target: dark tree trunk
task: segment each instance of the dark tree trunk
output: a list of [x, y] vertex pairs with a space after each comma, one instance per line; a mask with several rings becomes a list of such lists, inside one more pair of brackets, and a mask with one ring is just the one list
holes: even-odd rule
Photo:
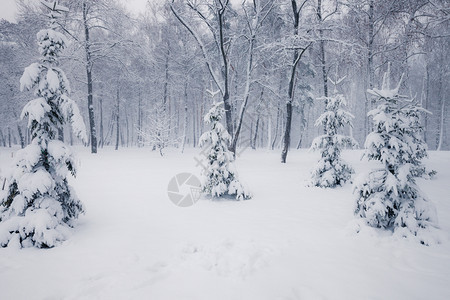
[[118, 150], [119, 145], [120, 131], [120, 120], [119, 116], [120, 110], [119, 90], [119, 88], [117, 88], [117, 93], [116, 98], [117, 96], [116, 109], [116, 139], [115, 150]]
[[[427, 111], [429, 109], [429, 105], [430, 85], [430, 68], [428, 63], [426, 63], [426, 83], [425, 100], [424, 107]], [[428, 137], [428, 115], [426, 112], [424, 115], [424, 141], [427, 145]]]
[[187, 134], [188, 118], [188, 105], [187, 100], [188, 102], [187, 86], [187, 82], [186, 80], [184, 87], [184, 114], [183, 133], [182, 147], [181, 151], [183, 154], [187, 138]]
[[11, 130], [9, 126], [8, 126], [7, 130], [8, 128], [8, 145], [10, 149], [12, 147], [11, 142], [11, 137], [12, 139], [11, 134]]
[[90, 45], [88, 19], [87, 13], [88, 9], [86, 3], [83, 3], [83, 16], [85, 39], [86, 68], [87, 77], [88, 97], [88, 111], [89, 115], [90, 135], [91, 153], [97, 153], [97, 141], [95, 123], [95, 119], [93, 101], [93, 90], [92, 69], [92, 65]]
[[137, 139], [138, 137], [138, 147], [142, 147], [143, 142], [142, 139], [142, 103], [141, 94], [141, 90], [139, 87], [138, 102], [138, 134]]
[[277, 139], [278, 137], [279, 128], [280, 118], [280, 111], [279, 102], [278, 104], [277, 109], [276, 126], [275, 124], [274, 136], [272, 141], [271, 148], [273, 150]]
[[5, 138], [1, 129], [0, 130], [0, 140], [2, 143], [3, 147], [6, 147], [6, 143]]
[[102, 104], [103, 100], [101, 97], [99, 100], [100, 119], [100, 139], [99, 143], [101, 148], [103, 148], [104, 144], [104, 134], [103, 117], [103, 106]]
[[[367, 70], [368, 74], [367, 76], [368, 84], [368, 88], [372, 90], [374, 83], [373, 58], [373, 54], [374, 32], [374, 4], [373, 0], [370, 0], [369, 5], [369, 12], [368, 16], [369, 20], [367, 52]], [[369, 133], [370, 121], [367, 115], [368, 111], [369, 111], [371, 106], [370, 102], [366, 92], [365, 112], [364, 135], [366, 135]]]
[[196, 102], [194, 102], [193, 109], [193, 123], [192, 121], [193, 128], [192, 133], [193, 131], [193, 147], [195, 148], [197, 145], [197, 139], [196, 132], [197, 128], [196, 124], [197, 120], [197, 107]]
[[[294, 54], [289, 83], [288, 94], [288, 100], [286, 104], [286, 122], [285, 127], [282, 153], [281, 158], [281, 163], [286, 163], [286, 160], [290, 145], [291, 136], [292, 116], [292, 106], [294, 95], [294, 87], [296, 71], [299, 62], [302, 56], [311, 43], [309, 45], [299, 51], [298, 49], [294, 50]], [[296, 0], [291, 0], [294, 17], [294, 35], [298, 35], [298, 29], [299, 23], [300, 11], [297, 7]]]
[[231, 105], [229, 97], [229, 72], [228, 59], [224, 44], [225, 44], [223, 32], [223, 21], [224, 23], [223, 17], [226, 9], [226, 5], [221, 8], [217, 10], [217, 15], [219, 23], [219, 32], [220, 52], [222, 57], [224, 86], [223, 97], [224, 106], [226, 119], [227, 132], [231, 135], [233, 134], [233, 124], [231, 110]]
[[254, 135], [251, 144], [252, 149], [256, 150], [256, 145], [258, 132], [260, 120], [260, 115], [258, 114], [256, 122]]
[[[323, 85], [324, 97], [328, 97], [327, 73], [326, 67], [325, 46], [325, 42], [323, 38], [323, 30], [319, 28], [319, 32], [318, 30], [320, 41], [319, 40], [320, 56], [320, 60], [322, 72]], [[318, 0], [317, 10], [317, 14], [318, 20], [321, 26], [323, 21], [322, 10], [322, 0]]]
[[17, 129], [20, 141], [21, 148], [23, 149], [25, 146], [25, 139], [21, 129], [20, 125], [17, 125]]
[[126, 131], [126, 147], [129, 147], [130, 137], [129, 124], [128, 115], [128, 111], [125, 105], [125, 115]]

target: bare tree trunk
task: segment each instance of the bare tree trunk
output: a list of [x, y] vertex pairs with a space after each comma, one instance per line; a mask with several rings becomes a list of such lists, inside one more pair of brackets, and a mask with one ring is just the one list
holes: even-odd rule
[[193, 109], [193, 147], [197, 147], [197, 139], [196, 135], [197, 125], [196, 127], [197, 119], [197, 107], [196, 102], [194, 102]]
[[29, 128], [26, 128], [26, 144], [29, 145], [31, 141], [31, 137], [30, 130]]
[[128, 111], [126, 105], [125, 108], [125, 117], [126, 133], [126, 147], [130, 147], [129, 146], [130, 135], [129, 128]]
[[17, 129], [20, 141], [20, 143], [22, 150], [25, 146], [25, 141], [21, 128], [19, 124], [17, 124]]
[[0, 140], [2, 143], [3, 147], [6, 147], [6, 143], [5, 138], [1, 129], [0, 130]]
[[[368, 82], [368, 88], [373, 90], [374, 82], [373, 57], [374, 30], [374, 0], [370, 0], [369, 5], [369, 15], [368, 13], [369, 22], [368, 26], [369, 26], [367, 50], [367, 70], [368, 74], [367, 78]], [[371, 107], [370, 101], [366, 94], [366, 98], [364, 115], [365, 119], [364, 128], [364, 135], [367, 135], [369, 133], [370, 121], [367, 114]]]
[[270, 150], [272, 142], [272, 116], [270, 110], [268, 113], [268, 118], [267, 135], [267, 149]]
[[250, 43], [248, 53], [248, 58], [246, 72], [246, 82], [244, 94], [244, 100], [241, 106], [237, 125], [236, 130], [233, 136], [231, 144], [229, 150], [235, 155], [237, 143], [240, 133], [242, 126], [244, 115], [250, 94], [251, 75], [253, 64], [253, 52], [255, 37], [254, 33], [250, 38]]
[[[428, 63], [426, 63], [426, 85], [424, 109], [428, 110], [429, 103], [430, 87], [430, 68]], [[428, 137], [428, 114], [425, 113], [424, 116], [424, 141], [427, 145]]]
[[88, 9], [86, 4], [84, 1], [83, 6], [83, 20], [85, 35], [85, 43], [86, 65], [87, 80], [88, 92], [88, 110], [89, 114], [90, 134], [91, 153], [97, 153], [97, 141], [95, 123], [95, 119], [93, 101], [93, 90], [92, 69], [92, 65], [90, 45], [88, 20], [87, 13]]
[[117, 92], [116, 99], [117, 97], [116, 108], [116, 139], [115, 150], [118, 150], [119, 145], [120, 129], [120, 120], [119, 116], [120, 110], [119, 90], [118, 86], [117, 88]]
[[[320, 60], [322, 72], [323, 86], [324, 96], [328, 98], [327, 73], [326, 67], [325, 48], [325, 42], [323, 38], [323, 30], [319, 28], [319, 32], [318, 30], [320, 41], [319, 40], [320, 56]], [[317, 16], [321, 27], [323, 21], [322, 10], [322, 0], [318, 0], [317, 11]]]
[[141, 94], [141, 90], [139, 87], [138, 100], [138, 134], [137, 139], [138, 147], [142, 147], [143, 142], [142, 139], [142, 103]]
[[9, 126], [7, 127], [8, 131], [8, 145], [10, 149], [12, 147], [11, 142], [11, 130]]
[[304, 132], [302, 131], [301, 131], [298, 143], [297, 142], [297, 146], [296, 149], [300, 149], [301, 147], [303, 136]]
[[163, 110], [165, 114], [167, 108], [168, 94], [168, 85], [169, 75], [168, 71], [169, 65], [169, 49], [167, 49], [165, 64], [165, 78], [163, 86]]
[[102, 96], [99, 100], [100, 108], [99, 106], [100, 112], [100, 141], [99, 143], [101, 148], [103, 148], [104, 144], [104, 134], [103, 117], [103, 108], [102, 101], [103, 103], [103, 99]]
[[440, 99], [439, 103], [441, 107], [440, 110], [440, 116], [438, 124], [438, 133], [437, 146], [436, 150], [441, 152], [442, 148], [444, 135], [445, 115], [445, 104], [446, 98], [442, 95], [443, 85], [443, 79], [442, 79], [444, 75], [443, 68], [443, 64], [441, 64], [439, 68], [439, 73], [438, 92], [437, 94]]
[[259, 127], [260, 119], [260, 114], [258, 114], [256, 122], [254, 135], [252, 140], [251, 145], [252, 149], [256, 150], [256, 148], [257, 136]]
[[441, 151], [442, 149], [443, 141], [444, 137], [444, 133], [445, 115], [445, 97], [443, 97], [441, 101], [441, 109], [440, 120], [440, 124], [439, 129], [440, 127], [439, 134], [439, 140], [437, 148], [437, 151]]
[[271, 149], [273, 150], [277, 139], [278, 137], [279, 126], [280, 120], [280, 111], [279, 102], [277, 106], [277, 111], [276, 124], [274, 132], [274, 137], [271, 145]]
[[229, 97], [229, 72], [228, 59], [224, 44], [225, 44], [223, 32], [224, 25], [223, 24], [224, 20], [223, 19], [224, 14], [229, 2], [227, 0], [225, 4], [220, 3], [221, 7], [217, 11], [217, 16], [219, 24], [219, 44], [220, 52], [222, 57], [224, 86], [223, 98], [226, 120], [227, 131], [230, 135], [233, 134], [233, 127], [231, 111], [231, 105]]
[[187, 89], [187, 82], [186, 80], [184, 87], [184, 114], [183, 133], [182, 147], [181, 151], [182, 153], [184, 152], [187, 136], [188, 117], [188, 107], [187, 100], [188, 102]]
[[[282, 152], [281, 157], [281, 163], [286, 163], [286, 160], [290, 145], [291, 136], [292, 116], [292, 106], [294, 98], [294, 86], [296, 71], [299, 62], [302, 56], [305, 52], [307, 48], [311, 45], [311, 43], [300, 51], [297, 49], [294, 50], [294, 54], [293, 61], [291, 69], [288, 92], [288, 100], [286, 104], [286, 120]], [[292, 8], [294, 16], [294, 35], [298, 36], [298, 32], [300, 12], [301, 8], [298, 10], [296, 0], [291, 0]]]
[[122, 126], [120, 132], [120, 136], [121, 146], [124, 147], [125, 147], [125, 140]]

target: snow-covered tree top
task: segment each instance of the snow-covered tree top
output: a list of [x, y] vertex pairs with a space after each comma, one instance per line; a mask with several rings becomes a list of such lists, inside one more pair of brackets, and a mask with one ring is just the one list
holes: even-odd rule
[[221, 120], [225, 111], [223, 107], [223, 101], [219, 101], [221, 102], [215, 102], [212, 107], [204, 117], [204, 122], [208, 124], [217, 122]]
[[58, 1], [48, 2], [44, 0], [39, 1], [47, 8], [51, 11], [48, 15], [50, 19], [50, 24], [53, 29], [57, 26], [56, 23], [56, 19], [61, 16], [63, 12], [67, 12], [70, 10], [66, 7], [58, 4]]
[[403, 98], [407, 98], [404, 96], [399, 95], [399, 91], [401, 83], [402, 83], [403, 75], [402, 76], [398, 83], [398, 84], [395, 88], [391, 88], [390, 85], [390, 64], [387, 71], [384, 75], [381, 89], [374, 88], [372, 89], [368, 89], [367, 92], [377, 97], [383, 98], [387, 100], [390, 99]]
[[43, 61], [51, 63], [55, 62], [57, 58], [67, 43], [67, 39], [63, 34], [52, 29], [43, 29], [37, 33], [37, 38], [39, 47], [39, 51], [43, 57]]

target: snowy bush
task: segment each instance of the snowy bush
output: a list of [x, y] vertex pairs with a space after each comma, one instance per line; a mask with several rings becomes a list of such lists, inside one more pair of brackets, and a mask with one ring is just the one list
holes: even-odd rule
[[318, 137], [313, 140], [311, 150], [320, 150], [321, 157], [312, 173], [312, 179], [311, 184], [320, 187], [335, 187], [344, 183], [351, 178], [351, 174], [355, 172], [348, 164], [341, 159], [341, 152], [344, 147], [357, 147], [357, 142], [351, 137], [338, 134], [338, 130], [346, 124], [352, 126], [351, 121], [354, 117], [353, 115], [343, 109], [342, 106], [346, 104], [345, 97], [341, 94], [336, 94], [331, 97], [322, 97], [326, 102], [325, 112], [316, 120], [315, 126], [324, 125], [325, 134]]
[[0, 246], [13, 246], [24, 247], [33, 246], [41, 248], [53, 247], [67, 238], [74, 220], [83, 212], [83, 207], [75, 193], [68, 184], [66, 177], [68, 170], [72, 175], [76, 174], [74, 159], [69, 148], [62, 142], [57, 140], [58, 132], [66, 121], [70, 122], [74, 133], [82, 139], [86, 140], [85, 126], [76, 104], [67, 96], [70, 92], [69, 83], [63, 71], [57, 67], [59, 54], [65, 48], [66, 40], [62, 34], [54, 30], [55, 19], [51, 19], [52, 28], [39, 31], [37, 35], [39, 50], [42, 55], [41, 62], [32, 64], [26, 68], [20, 80], [21, 90], [35, 88], [35, 94], [37, 98], [27, 103], [23, 109], [21, 117], [28, 117], [28, 126], [32, 135], [32, 140], [30, 145], [23, 149], [18, 151], [15, 157], [15, 167], [9, 177], [6, 192], [0, 196]]
[[150, 112], [149, 117], [146, 124], [142, 130], [138, 131], [138, 133], [140, 136], [143, 144], [150, 146], [154, 150], [158, 150], [161, 156], [164, 156], [164, 149], [170, 146], [178, 145], [181, 139], [182, 138], [176, 137], [171, 137], [171, 126], [173, 118], [169, 114], [166, 109], [165, 105], [162, 103], [160, 103], [155, 105], [154, 109]]
[[233, 164], [233, 153], [228, 150], [228, 145], [232, 138], [220, 122], [224, 113], [223, 102], [219, 102], [214, 104], [208, 113], [204, 116], [204, 122], [210, 125], [211, 130], [203, 134], [200, 138], [200, 147], [204, 148], [207, 163], [202, 172], [202, 191], [215, 197], [220, 197], [226, 194], [235, 196], [237, 200], [242, 200], [251, 198], [250, 192], [242, 185], [238, 179], [236, 171]]
[[419, 114], [426, 111], [415, 103], [398, 93], [400, 84], [394, 89], [389, 89], [387, 82], [387, 73], [381, 90], [375, 89], [367, 91], [377, 97], [378, 106], [367, 114], [373, 118], [374, 124], [374, 131], [367, 136], [365, 143], [365, 155], [370, 160], [380, 161], [381, 167], [361, 176], [355, 181], [354, 188], [357, 197], [355, 213], [360, 217], [365, 219], [369, 226], [394, 230], [394, 235], [417, 238], [423, 244], [431, 243], [426, 233], [435, 227], [437, 222], [435, 208], [420, 190], [416, 183], [416, 177], [423, 176], [427, 173], [421, 162], [422, 158], [426, 157], [426, 146], [420, 135], [422, 128], [419, 121]]

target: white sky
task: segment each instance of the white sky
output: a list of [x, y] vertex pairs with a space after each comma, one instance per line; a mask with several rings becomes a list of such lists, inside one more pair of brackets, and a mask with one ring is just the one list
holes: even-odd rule
[[[0, 0], [0, 18], [6, 19], [7, 20], [11, 22], [15, 22], [15, 15], [17, 11], [17, 6], [16, 8], [15, 0]], [[144, 10], [147, 2], [147, 0], [119, 0], [122, 1], [129, 10], [135, 13], [138, 13]], [[149, 0], [152, 1], [162, 1], [160, 0]], [[31, 1], [35, 1], [37, 2], [39, 0], [29, 0]]]
[[15, 4], [15, 0], [0, 0], [1, 3], [0, 8], [0, 17], [9, 21], [14, 21], [14, 17], [17, 9]]

